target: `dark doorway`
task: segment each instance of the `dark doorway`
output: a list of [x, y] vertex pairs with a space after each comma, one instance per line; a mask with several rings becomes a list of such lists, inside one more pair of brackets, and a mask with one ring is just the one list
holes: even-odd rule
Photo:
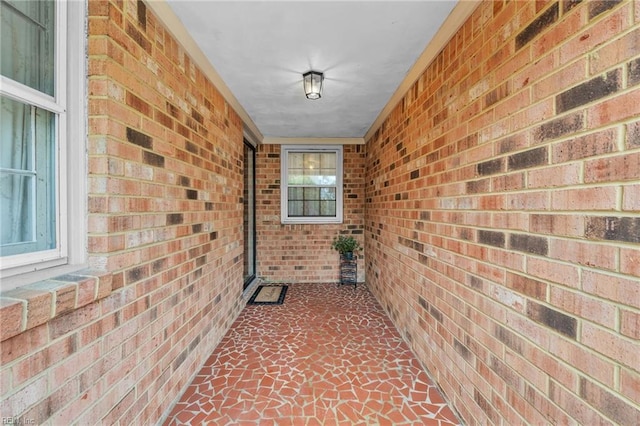
[[244, 282], [243, 289], [246, 289], [256, 275], [256, 248], [255, 203], [255, 147], [245, 140], [244, 143], [244, 191], [243, 195], [244, 215], [244, 253], [243, 272]]

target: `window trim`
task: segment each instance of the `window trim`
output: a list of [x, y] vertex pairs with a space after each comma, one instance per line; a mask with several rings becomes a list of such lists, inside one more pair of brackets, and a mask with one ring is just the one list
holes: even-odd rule
[[2, 76], [2, 95], [46, 109], [56, 114], [57, 138], [56, 175], [57, 239], [57, 248], [50, 250], [0, 258], [0, 275], [3, 291], [86, 267], [87, 257], [87, 120], [87, 95], [86, 2], [70, 2], [57, 0], [56, 5], [56, 47], [62, 54], [56, 55], [55, 64], [56, 69], [55, 98], [39, 93], [28, 87]]
[[[343, 223], [343, 145], [281, 145], [281, 223], [286, 224], [330, 224]], [[318, 216], [310, 217], [289, 217], [288, 212], [288, 163], [289, 153], [293, 152], [326, 153], [336, 153], [336, 217], [330, 217]]]

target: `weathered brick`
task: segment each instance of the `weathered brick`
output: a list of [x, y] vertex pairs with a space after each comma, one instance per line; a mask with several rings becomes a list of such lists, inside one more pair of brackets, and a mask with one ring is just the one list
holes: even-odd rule
[[127, 90], [126, 95], [126, 104], [131, 107], [147, 116], [152, 116], [152, 109], [150, 105], [137, 96]]
[[594, 242], [586, 242], [575, 240], [553, 239], [549, 254], [550, 257], [582, 265], [610, 270], [614, 269], [617, 262], [617, 256], [618, 250], [610, 245], [604, 244], [597, 244]]
[[640, 242], [640, 218], [634, 217], [589, 217], [586, 221], [585, 237], [592, 239], [596, 239], [622, 241], [627, 242], [636, 243]]
[[[625, 66], [624, 62], [634, 59], [640, 37], [640, 29], [636, 29], [622, 36], [614, 35], [616, 32], [615, 28], [624, 25], [622, 21], [625, 19], [626, 11], [622, 8], [596, 24], [596, 28], [592, 28], [588, 34], [592, 36], [591, 41], [594, 47], [598, 47], [589, 58], [590, 68], [592, 73], [597, 74], [614, 68], [620, 66]], [[633, 74], [628, 74], [627, 88], [635, 85]], [[627, 72], [633, 73], [633, 61], [627, 64]]]
[[584, 291], [591, 295], [598, 296], [628, 306], [636, 308], [640, 308], [640, 293], [638, 290], [638, 284], [636, 279], [632, 278], [625, 278], [606, 274], [601, 272], [585, 271], [582, 276], [582, 287]]
[[640, 410], [637, 405], [631, 405], [619, 397], [605, 390], [586, 378], [582, 377], [579, 383], [579, 395], [618, 424], [636, 424], [640, 423]]
[[531, 150], [515, 154], [508, 157], [508, 170], [519, 170], [537, 166], [547, 164], [548, 158], [547, 147], [539, 147]]
[[481, 163], [477, 164], [477, 174], [481, 176], [490, 175], [498, 173], [504, 171], [504, 158], [499, 158], [497, 159], [491, 160]]
[[595, 1], [590, 1], [588, 4], [588, 15], [589, 19], [593, 19], [605, 12], [617, 6], [622, 0], [597, 0]]
[[149, 165], [162, 168], [165, 166], [165, 157], [161, 155], [156, 154], [152, 152], [147, 151], [143, 151], [143, 162]]
[[558, 163], [582, 159], [615, 152], [617, 149], [616, 141], [617, 133], [614, 129], [608, 129], [603, 131], [579, 137], [566, 141], [555, 144], [552, 149], [552, 163]]
[[626, 180], [637, 180], [638, 172], [640, 169], [640, 153], [631, 153], [619, 155], [614, 157], [610, 157], [588, 161], [585, 165], [585, 175], [584, 179], [586, 183], [603, 182]]
[[617, 313], [615, 305], [590, 296], [586, 294], [567, 290], [560, 287], [552, 287], [549, 302], [556, 307], [569, 314], [585, 319], [612, 329], [615, 327]]
[[638, 147], [640, 147], [640, 122], [635, 122], [627, 126], [627, 134], [626, 143], [628, 148], [631, 149]]
[[523, 234], [510, 234], [509, 239], [509, 248], [520, 251], [533, 254], [544, 255], [548, 255], [548, 242], [547, 238]]
[[563, 334], [568, 337], [575, 339], [577, 336], [577, 320], [574, 318], [558, 311], [532, 301], [528, 301], [527, 306], [527, 315], [535, 321], [545, 325]]
[[536, 233], [556, 235], [560, 235], [576, 237], [580, 237], [584, 236], [584, 217], [575, 215], [540, 214], [531, 214], [530, 219], [531, 231]]
[[565, 14], [580, 4], [584, 0], [563, 0], [561, 3], [562, 7], [562, 11], [563, 15]]
[[613, 187], [590, 187], [584, 188], [561, 190], [554, 191], [551, 195], [551, 206], [554, 211], [572, 211], [597, 210], [606, 211], [615, 210], [616, 206], [616, 202], [619, 192], [617, 188]]
[[621, 310], [620, 315], [620, 321], [621, 323], [620, 330], [622, 334], [637, 340], [640, 339], [640, 313], [635, 312], [628, 310]]
[[603, 76], [599, 76], [566, 91], [556, 96], [556, 108], [559, 113], [565, 112], [591, 102], [612, 94], [620, 90], [622, 86], [622, 74], [621, 69], [610, 71]]
[[582, 114], [574, 114], [559, 118], [543, 124], [534, 131], [534, 137], [535, 143], [541, 143], [575, 133], [584, 128], [584, 119]]
[[3, 341], [20, 333], [24, 329], [23, 324], [23, 312], [26, 308], [26, 301], [22, 300], [8, 298], [0, 298], [0, 332], [1, 330], [0, 336]]
[[480, 179], [482, 180], [477, 180], [466, 183], [466, 190], [467, 194], [476, 194], [485, 192], [489, 192], [489, 189], [491, 181], [488, 179]]
[[640, 249], [636, 249], [629, 247], [623, 247], [620, 251], [620, 272], [632, 276], [640, 276]]
[[128, 141], [135, 144], [148, 149], [152, 149], [153, 143], [153, 139], [149, 136], [127, 126], [126, 131], [126, 136]]
[[506, 281], [506, 285], [507, 287], [527, 296], [543, 301], [546, 300], [548, 285], [542, 281], [509, 272], [507, 272]]
[[478, 390], [479, 389], [474, 389], [474, 400], [482, 410], [493, 423], [497, 423], [499, 420], [499, 415], [493, 406]]
[[559, 14], [559, 8], [558, 3], [554, 3], [553, 5], [531, 23], [516, 36], [516, 50], [521, 48], [557, 21]]
[[429, 312], [432, 317], [437, 321], [440, 323], [443, 323], [443, 316], [442, 312], [432, 305], [430, 305], [429, 308]]
[[147, 17], [146, 12], [147, 14], [146, 4], [144, 4], [144, 2], [137, 1], [139, 2], [136, 2], [137, 10], [137, 15], [138, 23], [144, 32], [145, 29], [146, 30], [147, 21]]
[[473, 354], [464, 344], [457, 339], [454, 338], [454, 348], [462, 357], [464, 359], [468, 362], [473, 362], [474, 355]]
[[507, 329], [497, 324], [494, 328], [494, 335], [495, 337], [517, 353], [522, 354], [524, 345], [521, 337], [512, 331]]
[[627, 76], [628, 86], [632, 86], [640, 84], [640, 58], [635, 60], [628, 63], [628, 72]]
[[620, 373], [620, 381], [621, 393], [631, 400], [636, 401], [640, 400], [640, 376], [637, 372], [633, 372], [627, 368], [621, 368]]
[[184, 217], [182, 213], [172, 213], [166, 215], [166, 223], [167, 225], [171, 225], [182, 224], [184, 220]]
[[126, 31], [129, 36], [144, 50], [148, 53], [151, 53], [152, 46], [150, 42], [131, 22], [127, 21], [126, 26]]
[[[590, 129], [593, 128], [605, 127], [608, 123], [619, 122], [625, 120], [636, 119], [640, 114], [640, 103], [636, 102], [640, 95], [640, 87], [634, 87], [633, 91], [624, 91], [616, 96], [609, 97], [591, 105], [585, 107], [586, 113], [588, 120], [585, 126]], [[640, 41], [640, 29], [637, 33]]]
[[593, 350], [614, 360], [621, 365], [637, 370], [640, 366], [640, 359], [637, 355], [637, 344], [629, 339], [623, 339], [617, 338], [615, 333], [587, 322], [583, 322], [581, 330], [581, 341]]
[[503, 232], [490, 231], [480, 230], [478, 233], [478, 242], [480, 243], [489, 245], [497, 247], [505, 247], [505, 236]]
[[507, 97], [510, 95], [509, 82], [505, 82], [499, 86], [495, 89], [488, 93], [485, 97], [485, 107], [489, 107]]

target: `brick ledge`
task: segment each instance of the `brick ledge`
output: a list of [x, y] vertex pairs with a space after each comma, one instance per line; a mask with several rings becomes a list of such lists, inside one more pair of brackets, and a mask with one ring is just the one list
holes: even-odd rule
[[45, 323], [63, 314], [92, 303], [109, 295], [112, 291], [112, 272], [84, 269], [23, 286], [0, 293], [0, 341], [4, 341], [37, 326]]

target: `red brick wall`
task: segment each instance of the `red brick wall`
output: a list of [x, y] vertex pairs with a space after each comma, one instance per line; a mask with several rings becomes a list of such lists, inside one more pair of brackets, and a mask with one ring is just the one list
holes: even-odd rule
[[582, 424], [640, 424], [640, 185], [640, 6], [639, 2], [498, 1], [482, 3], [402, 100], [367, 144], [365, 232], [367, 283], [468, 424], [569, 424], [571, 418]]
[[[351, 235], [364, 244], [364, 185], [365, 150], [363, 145], [344, 145], [344, 207], [342, 224], [280, 224], [280, 176], [280, 145], [260, 145], [257, 150], [256, 169], [256, 178], [257, 275], [266, 281], [283, 282], [337, 282], [339, 275], [339, 254], [330, 247], [334, 237], [340, 233]], [[358, 263], [358, 271], [359, 281], [364, 281], [364, 264], [365, 252], [360, 252]]]
[[237, 115], [141, 1], [91, 1], [89, 5], [89, 238], [90, 266], [95, 269], [28, 286], [3, 296], [1, 396], [1, 415], [39, 423], [70, 424], [73, 419], [81, 424], [153, 424], [161, 417], [228, 329], [242, 307], [242, 123]]

